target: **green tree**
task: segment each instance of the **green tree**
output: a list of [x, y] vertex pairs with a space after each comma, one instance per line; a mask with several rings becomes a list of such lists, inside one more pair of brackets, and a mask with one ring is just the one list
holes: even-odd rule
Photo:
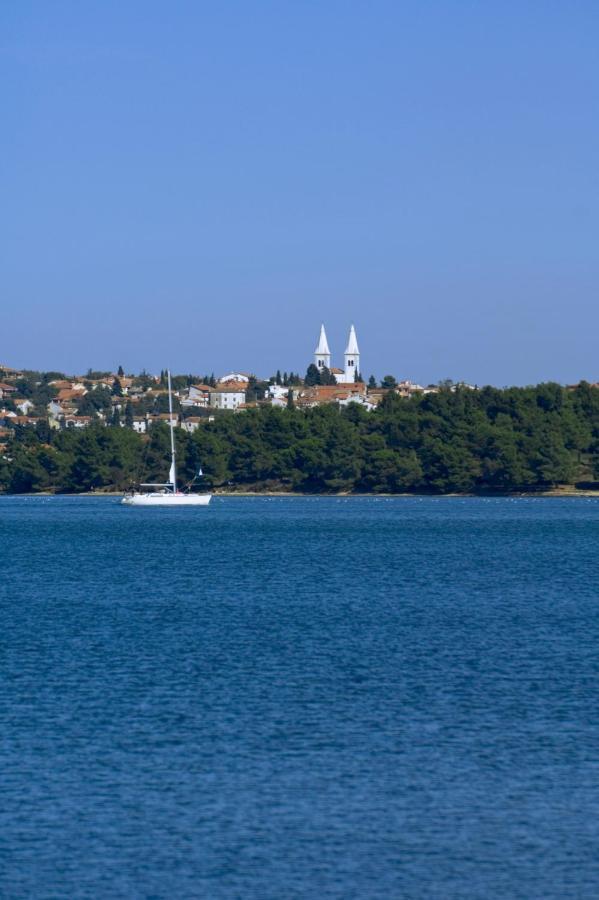
[[312, 386], [321, 384], [321, 380], [319, 371], [316, 365], [312, 363], [308, 366], [304, 380], [304, 384], [307, 386]]
[[337, 382], [334, 374], [324, 365], [320, 370], [319, 374], [320, 380], [320, 384], [325, 385], [335, 385]]

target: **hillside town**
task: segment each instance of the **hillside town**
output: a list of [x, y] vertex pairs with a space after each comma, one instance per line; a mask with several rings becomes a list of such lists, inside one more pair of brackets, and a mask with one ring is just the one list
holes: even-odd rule
[[[173, 375], [174, 423], [191, 433], [220, 414], [242, 413], [250, 409], [270, 406], [306, 409], [334, 403], [341, 407], [357, 404], [368, 412], [375, 409], [389, 392], [405, 397], [439, 391], [439, 386], [424, 386], [386, 374], [379, 383], [372, 375], [366, 382], [362, 376], [361, 358], [355, 327], [351, 325], [341, 367], [334, 367], [324, 324], [322, 325], [314, 354], [303, 378], [292, 372], [277, 372], [266, 379], [244, 372], [234, 371], [218, 376]], [[0, 440], [16, 427], [45, 425], [51, 429], [84, 429], [95, 423], [130, 428], [140, 434], [146, 434], [153, 424], [169, 421], [166, 371], [153, 375], [143, 372], [137, 375], [127, 374], [121, 366], [116, 372], [95, 372], [90, 370], [84, 375], [68, 376], [59, 372], [33, 372], [0, 365]]]

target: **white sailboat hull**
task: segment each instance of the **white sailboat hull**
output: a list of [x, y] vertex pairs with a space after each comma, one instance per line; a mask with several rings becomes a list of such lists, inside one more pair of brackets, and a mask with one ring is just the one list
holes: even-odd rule
[[207, 506], [210, 502], [212, 494], [175, 494], [167, 492], [156, 492], [154, 493], [135, 493], [123, 496], [121, 503], [126, 505], [144, 507], [164, 506], [171, 507], [184, 507]]

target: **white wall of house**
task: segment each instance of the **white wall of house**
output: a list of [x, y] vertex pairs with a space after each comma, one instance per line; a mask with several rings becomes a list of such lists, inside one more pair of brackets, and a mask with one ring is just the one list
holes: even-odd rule
[[283, 399], [286, 401], [289, 389], [289, 387], [275, 384], [271, 384], [266, 392], [266, 396], [271, 399]]
[[220, 390], [216, 389], [211, 393], [210, 400], [210, 405], [217, 409], [234, 410], [241, 404], [245, 402], [245, 392], [241, 391], [234, 391]]
[[338, 402], [339, 406], [346, 407], [351, 403], [355, 403], [363, 407], [368, 411], [371, 411], [376, 408], [376, 403], [369, 400], [365, 396], [356, 394], [340, 400]]

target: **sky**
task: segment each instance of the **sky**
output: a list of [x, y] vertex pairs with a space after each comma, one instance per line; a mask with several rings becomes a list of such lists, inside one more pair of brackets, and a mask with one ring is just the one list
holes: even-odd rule
[[0, 364], [80, 373], [90, 368], [206, 373], [238, 370], [268, 376], [278, 369], [306, 372], [324, 321], [335, 365], [340, 365], [350, 324], [356, 325], [363, 373], [430, 383], [446, 378], [499, 385], [599, 379], [599, 53], [599, 3], [556, 0], [258, 0], [241, 2], [190, 0], [105, 0], [101, 3], [20, 0], [0, 7]]

